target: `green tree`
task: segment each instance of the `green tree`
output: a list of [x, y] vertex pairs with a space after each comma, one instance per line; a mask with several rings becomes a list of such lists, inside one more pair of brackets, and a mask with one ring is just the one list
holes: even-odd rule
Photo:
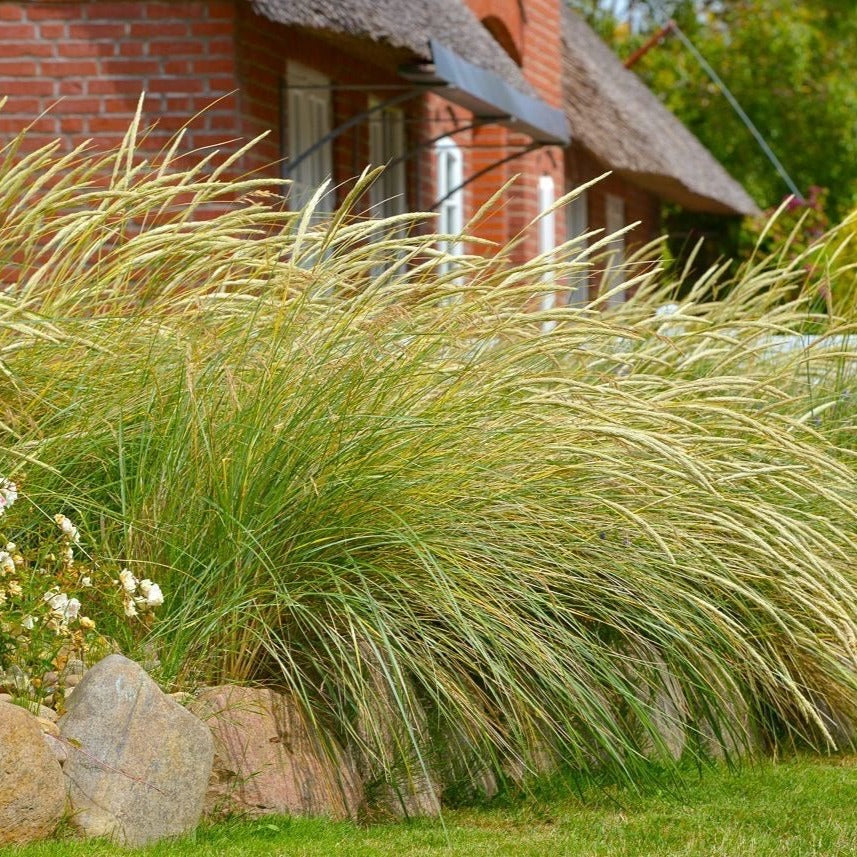
[[[857, 4], [848, 0], [597, 0], [570, 0], [572, 6], [583, 12], [623, 58], [648, 39], [668, 18], [672, 16], [725, 82], [770, 145], [802, 194], [809, 197], [812, 186], [827, 188], [831, 216], [838, 217], [854, 206], [857, 195], [857, 89], [854, 84], [857, 67]], [[635, 70], [764, 207], [776, 206], [790, 190], [718, 89], [680, 40], [672, 35], [636, 63]]]

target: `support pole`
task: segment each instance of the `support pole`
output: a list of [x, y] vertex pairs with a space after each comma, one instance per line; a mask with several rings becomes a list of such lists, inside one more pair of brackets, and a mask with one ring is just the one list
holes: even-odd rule
[[627, 58], [624, 64], [625, 68], [631, 68], [644, 56], [652, 49], [657, 46], [672, 32], [676, 26], [676, 22], [671, 19], [662, 29], [655, 34], [644, 44], [634, 52], [631, 56]]

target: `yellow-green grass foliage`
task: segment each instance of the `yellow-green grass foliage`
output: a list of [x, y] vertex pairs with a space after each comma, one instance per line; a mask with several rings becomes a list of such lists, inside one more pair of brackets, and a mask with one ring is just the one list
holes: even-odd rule
[[[743, 705], [772, 741], [805, 740], [830, 745], [819, 702], [853, 716], [857, 705], [857, 492], [848, 438], [852, 318], [810, 317], [812, 304], [793, 293], [804, 263], [753, 259], [728, 283], [723, 269], [709, 271], [669, 317], [659, 313], [678, 278], [651, 265], [636, 277], [636, 296], [618, 311], [567, 305], [539, 313], [539, 293], [580, 272], [608, 243], [599, 234], [518, 267], [508, 262], [508, 249], [469, 244], [478, 254], [445, 258], [418, 214], [380, 225], [354, 213], [371, 175], [365, 176], [332, 219], [281, 210], [276, 182], [231, 179], [211, 160], [175, 157], [181, 142], [149, 163], [135, 152], [135, 128], [120, 152], [105, 156], [48, 147], [24, 158], [8, 143], [0, 163], [0, 370], [3, 475], [20, 478], [34, 528], [45, 510], [66, 512], [100, 554], [161, 582], [166, 601], [146, 646], [160, 658], [160, 679], [177, 687], [217, 681], [263, 682], [294, 690], [314, 717], [344, 740], [381, 744], [390, 737], [382, 719], [392, 711], [425, 761], [454, 729], [496, 766], [552, 757], [579, 768], [612, 767], [634, 776], [661, 741], [654, 701], [673, 675], [682, 689], [692, 751], [704, 752], [712, 733], [729, 746], [747, 739]], [[782, 346], [809, 323], [821, 336], [810, 348]]]

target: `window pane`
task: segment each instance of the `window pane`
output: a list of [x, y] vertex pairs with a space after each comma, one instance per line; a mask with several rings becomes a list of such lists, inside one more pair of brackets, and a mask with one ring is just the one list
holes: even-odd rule
[[[548, 215], [543, 215], [539, 221], [539, 254], [546, 253], [554, 249], [556, 245], [555, 230], [555, 212], [551, 211]], [[549, 176], [540, 176], [538, 188], [539, 208], [540, 213], [547, 211], [555, 203], [555, 187], [553, 178]]]
[[[588, 214], [588, 198], [587, 191], [583, 191], [568, 204], [566, 218], [566, 231], [569, 239], [581, 238], [589, 231]], [[586, 303], [589, 298], [589, 266], [585, 260], [581, 260], [579, 268], [573, 270], [568, 279], [568, 294], [567, 299], [569, 304], [575, 304]], [[577, 243], [578, 252], [584, 252], [588, 242]]]
[[[609, 290], [615, 288], [624, 280], [625, 274], [622, 268], [625, 258], [625, 241], [624, 236], [618, 236], [610, 242], [607, 249], [609, 270], [605, 282], [605, 288]], [[622, 198], [608, 193], [605, 197], [605, 227], [608, 235], [624, 228], [625, 224], [625, 204]], [[624, 302], [626, 296], [624, 290], [619, 290], [608, 299], [608, 306], [618, 305]]]
[[[294, 163], [331, 130], [331, 109], [329, 79], [317, 72], [294, 63], [290, 63], [287, 70], [287, 117], [289, 158]], [[306, 204], [321, 184], [331, 178], [332, 168], [331, 145], [327, 143], [313, 153], [299, 161], [295, 168], [285, 170], [292, 183], [288, 192], [290, 207], [295, 210]], [[332, 211], [335, 196], [331, 191], [319, 202], [318, 209], [323, 212]]]
[[[460, 188], [463, 178], [463, 156], [461, 150], [450, 137], [445, 137], [435, 143], [436, 161], [436, 199], [441, 201], [439, 207], [439, 217], [437, 228], [440, 233], [455, 235], [461, 232], [464, 222], [464, 195]], [[449, 255], [460, 255], [463, 251], [462, 242], [440, 241], [437, 246], [440, 251]], [[450, 264], [446, 263], [441, 266], [441, 274], [450, 268]]]
[[[551, 211], [547, 214], [542, 214], [551, 208], [555, 201], [555, 185], [554, 180], [550, 175], [539, 176], [538, 191], [539, 210], [541, 215], [538, 226], [539, 254], [549, 253], [556, 247], [556, 227], [555, 212]], [[542, 311], [552, 309], [556, 304], [556, 291], [550, 291], [543, 294], [540, 303]], [[542, 329], [546, 332], [554, 328], [557, 322], [552, 321], [542, 322]], [[553, 282], [551, 275], [547, 274], [543, 277], [545, 282]]]
[[569, 203], [568, 210], [568, 220], [567, 229], [569, 238], [579, 237], [585, 234], [588, 230], [588, 203], [587, 192], [583, 191]]
[[[388, 166], [370, 190], [370, 202], [372, 206], [372, 216], [380, 218], [389, 217], [407, 211], [406, 192], [406, 169], [404, 161], [399, 160], [405, 153], [405, 140], [404, 115], [401, 110], [388, 108], [373, 114], [369, 124], [369, 146], [370, 162], [372, 166]], [[370, 99], [369, 104], [370, 109], [378, 104], [377, 99]]]

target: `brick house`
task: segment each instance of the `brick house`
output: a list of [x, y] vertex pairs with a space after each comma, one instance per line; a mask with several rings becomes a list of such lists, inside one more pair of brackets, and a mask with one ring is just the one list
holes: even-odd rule
[[[158, 147], [190, 118], [187, 148], [230, 147], [266, 131], [272, 132], [240, 166], [289, 179], [289, 204], [300, 204], [321, 181], [332, 178], [332, 190], [320, 205], [331, 208], [366, 164], [389, 164], [366, 201], [368, 214], [387, 215], [415, 209], [438, 211], [440, 231], [456, 233], [505, 180], [519, 176], [500, 204], [473, 229], [477, 236], [503, 243], [525, 230], [513, 254], [520, 260], [549, 249], [570, 233], [641, 219], [640, 238], [657, 231], [660, 201], [668, 200], [733, 216], [753, 212], [755, 205], [709, 154], [561, 1], [553, 0], [144, 0], [135, 3], [104, 0], [0, 1], [0, 95], [9, 99], [0, 116], [0, 135], [8, 135], [33, 122], [26, 144], [33, 147], [60, 136], [69, 146], [91, 137], [99, 146], [115, 145], [127, 128], [141, 91], [147, 92], [144, 120], [157, 123], [146, 144]], [[563, 217], [551, 217], [535, 230], [524, 227], [567, 188], [611, 167], [616, 173]]]

